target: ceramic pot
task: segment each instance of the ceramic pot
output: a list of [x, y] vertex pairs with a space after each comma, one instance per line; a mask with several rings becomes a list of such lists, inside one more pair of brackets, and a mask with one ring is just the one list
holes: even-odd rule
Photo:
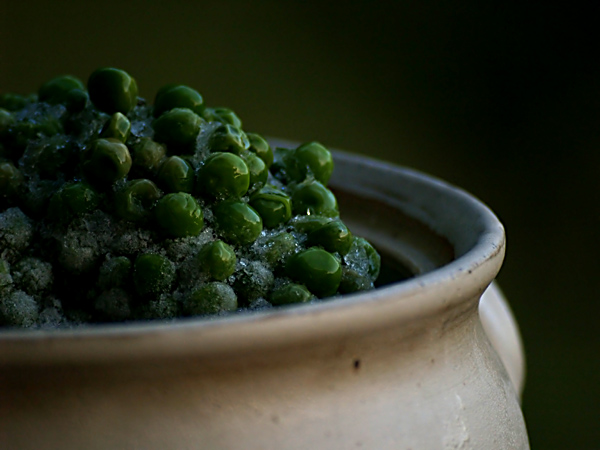
[[[479, 301], [501, 267], [505, 248], [504, 229], [491, 211], [464, 191], [417, 172], [338, 152], [331, 187], [337, 194], [343, 217], [353, 231], [374, 243], [397, 269], [415, 276], [365, 293], [311, 305], [295, 306], [210, 321], [189, 319], [167, 324], [106, 325], [68, 331], [48, 332], [6, 331], [0, 334], [0, 440], [3, 448], [20, 449], [350, 449], [522, 449], [529, 446], [519, 400], [524, 366], [518, 331], [506, 304], [496, 288], [486, 292], [481, 310]], [[480, 309], [489, 335], [483, 330]]]

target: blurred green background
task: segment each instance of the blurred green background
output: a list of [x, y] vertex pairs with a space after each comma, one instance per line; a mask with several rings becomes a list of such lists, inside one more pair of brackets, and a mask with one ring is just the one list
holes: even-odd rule
[[104, 2], [4, 2], [0, 16], [0, 91], [27, 93], [52, 76], [69, 73], [85, 79], [96, 67], [109, 65], [125, 69], [137, 78], [141, 96], [152, 99], [158, 86], [179, 81], [197, 88], [211, 106], [230, 106], [242, 117], [245, 130], [301, 141], [318, 140], [327, 145], [418, 168], [465, 188], [491, 206], [507, 227], [508, 253], [499, 279], [521, 326], [528, 358], [528, 374], [523, 406], [533, 449], [600, 448], [599, 405], [600, 396], [599, 269], [600, 161], [600, 68], [593, 30], [598, 13], [596, 6], [539, 4], [512, 6], [500, 3], [396, 1], [327, 3], [261, 1], [257, 2], [151, 1], [147, 2]]

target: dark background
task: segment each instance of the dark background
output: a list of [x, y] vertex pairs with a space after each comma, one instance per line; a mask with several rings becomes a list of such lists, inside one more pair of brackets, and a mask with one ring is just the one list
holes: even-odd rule
[[598, 24], [598, 11], [594, 6], [539, 4], [515, 6], [499, 3], [464, 1], [307, 3], [303, 2], [117, 2], [112, 0], [100, 2], [5, 2], [0, 13], [0, 92], [28, 93], [53, 76], [70, 73], [85, 80], [96, 67], [109, 65], [125, 69], [137, 79], [141, 96], [152, 99], [158, 86], [178, 81], [199, 89], [210, 106], [229, 106], [241, 116], [246, 130], [299, 141], [318, 140], [327, 145], [418, 168], [465, 188], [489, 204], [506, 225], [508, 240], [507, 258], [499, 279], [521, 326], [527, 352], [528, 374], [523, 406], [533, 449], [600, 448], [599, 403], [600, 397], [599, 281], [600, 145], [600, 60], [593, 29]]

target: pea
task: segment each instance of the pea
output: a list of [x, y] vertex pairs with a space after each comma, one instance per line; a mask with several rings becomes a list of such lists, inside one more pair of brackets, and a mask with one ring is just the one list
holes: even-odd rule
[[262, 231], [262, 220], [257, 212], [246, 203], [239, 201], [223, 201], [215, 206], [214, 211], [218, 231], [226, 240], [234, 245], [244, 245], [249, 244], [255, 241]]
[[103, 289], [109, 289], [113, 287], [120, 287], [126, 285], [129, 280], [132, 266], [130, 259], [125, 256], [118, 256], [106, 260], [99, 269], [98, 285]]
[[86, 106], [89, 99], [88, 93], [81, 89], [72, 89], [66, 94], [64, 102], [65, 106], [70, 113], [77, 113], [82, 111]]
[[99, 197], [96, 191], [86, 182], [71, 182], [64, 185], [54, 194], [50, 200], [48, 208], [48, 220], [55, 222], [70, 222], [73, 218], [92, 211], [96, 209], [99, 203]]
[[219, 282], [211, 282], [205, 284], [191, 292], [186, 298], [184, 304], [185, 314], [192, 315], [215, 314], [230, 311], [235, 311], [238, 306], [237, 298], [233, 289], [227, 284]]
[[286, 262], [287, 258], [293, 254], [294, 254], [298, 244], [294, 236], [286, 232], [282, 232], [275, 235], [269, 236], [265, 238], [260, 238], [256, 241], [258, 245], [255, 249], [256, 253], [266, 262], [272, 267], [276, 268]]
[[14, 122], [14, 117], [8, 110], [1, 108], [0, 109], [0, 136], [1, 136], [3, 132], [9, 128]]
[[302, 182], [310, 172], [315, 179], [324, 185], [327, 184], [332, 174], [334, 166], [332, 155], [324, 146], [317, 142], [311, 142], [300, 145], [294, 152], [293, 157], [298, 170], [299, 178], [293, 181]]
[[269, 301], [274, 305], [282, 305], [300, 303], [306, 303], [310, 301], [314, 298], [313, 294], [303, 285], [294, 283], [290, 283], [274, 290], [269, 297]]
[[137, 102], [138, 89], [136, 81], [126, 72], [122, 70], [114, 68], [103, 68], [95, 70], [90, 76], [87, 85], [90, 99], [96, 108], [108, 114], [112, 114], [116, 112], [127, 114], [136, 106]]
[[196, 236], [202, 231], [204, 224], [203, 213], [201, 208], [193, 197], [187, 193], [180, 192], [167, 194], [158, 201], [154, 210], [156, 220], [165, 233], [174, 238], [189, 236]]
[[133, 271], [133, 280], [136, 291], [140, 296], [148, 296], [155, 297], [170, 290], [172, 285], [175, 280], [175, 266], [171, 261], [162, 255], [150, 253], [145, 253], [138, 256], [135, 261]]
[[92, 180], [101, 184], [111, 184], [120, 179], [124, 178], [130, 171], [132, 164], [131, 156], [127, 147], [121, 142], [113, 138], [101, 138], [93, 141], [86, 150], [83, 165], [84, 173]]
[[267, 185], [253, 194], [250, 198], [250, 205], [258, 212], [262, 219], [265, 227], [272, 228], [288, 221], [291, 216], [291, 200], [289, 196], [282, 191], [271, 185]]
[[308, 244], [312, 246], [316, 245], [321, 246], [326, 250], [330, 252], [336, 252], [344, 256], [349, 250], [352, 243], [352, 234], [343, 222], [336, 220], [328, 223], [311, 232], [308, 236]]
[[268, 169], [272, 166], [274, 157], [273, 152], [268, 143], [263, 137], [258, 134], [254, 133], [246, 133], [249, 141], [249, 150], [254, 153], [260, 158], [261, 158], [267, 167]]
[[153, 125], [155, 134], [154, 139], [159, 142], [166, 144], [168, 148], [172, 147], [177, 150], [189, 152], [199, 133], [203, 119], [191, 110], [186, 108], [175, 108], [162, 114], [161, 116], [154, 120]]
[[250, 144], [246, 135], [242, 130], [229, 124], [223, 124], [214, 129], [211, 133], [208, 142], [209, 147], [211, 152], [228, 152], [240, 155], [243, 151], [248, 149]]
[[100, 136], [104, 138], [114, 138], [123, 143], [126, 141], [129, 136], [131, 128], [131, 124], [128, 118], [121, 113], [117, 112], [112, 115], [103, 128], [101, 132]]
[[83, 90], [85, 85], [77, 78], [69, 75], [65, 75], [54, 78], [43, 84], [38, 91], [38, 97], [40, 102], [45, 102], [51, 104], [65, 103], [69, 92], [74, 89]]
[[288, 226], [292, 229], [300, 233], [308, 234], [317, 229], [328, 223], [331, 219], [322, 216], [316, 215], [299, 215], [294, 217], [288, 222]]
[[171, 156], [162, 162], [158, 171], [157, 177], [157, 181], [162, 188], [167, 192], [181, 192], [192, 193], [194, 188], [195, 176], [194, 170], [190, 163], [178, 156]]
[[372, 283], [376, 280], [380, 272], [381, 260], [379, 253], [375, 249], [366, 239], [359, 237], [354, 237], [348, 254], [344, 257], [346, 264], [355, 268], [360, 268], [359, 273], [368, 278]]
[[19, 94], [11, 93], [0, 94], [0, 108], [2, 108], [12, 112], [21, 110], [28, 104], [30, 103], [29, 99], [25, 96]]
[[242, 122], [238, 116], [230, 109], [222, 107], [217, 107], [213, 108], [206, 108], [203, 113], [203, 117], [210, 122], [220, 122], [223, 124], [227, 124], [231, 125], [236, 128], [241, 129], [242, 127]]
[[267, 167], [263, 160], [253, 153], [249, 152], [242, 153], [242, 158], [246, 164], [248, 168], [250, 177], [250, 190], [253, 191], [260, 188], [265, 185], [268, 179], [269, 172]]
[[13, 163], [7, 160], [0, 159], [0, 197], [9, 198], [15, 196], [24, 181], [21, 171], [15, 167]]
[[293, 214], [320, 215], [331, 217], [336, 217], [339, 215], [337, 201], [333, 193], [319, 182], [311, 180], [307, 180], [296, 187], [292, 196]]
[[286, 265], [286, 270], [289, 277], [298, 282], [305, 285], [312, 292], [321, 298], [331, 296], [335, 294], [339, 286], [341, 280], [342, 272], [340, 264], [336, 258], [330, 253], [317, 247], [313, 247], [296, 254], [289, 259]]
[[155, 98], [154, 109], [153, 113], [154, 117], [158, 117], [167, 111], [177, 108], [186, 108], [191, 110], [198, 115], [202, 115], [204, 108], [204, 104], [202, 96], [195, 90], [185, 85], [166, 85], [163, 89], [159, 90]]
[[61, 171], [66, 171], [73, 168], [68, 166], [74, 165], [76, 157], [74, 149], [74, 146], [66, 135], [58, 134], [49, 138], [31, 142], [27, 147], [20, 162], [24, 167], [35, 168], [42, 178], [46, 178], [55, 179], [57, 174]]
[[342, 276], [339, 288], [340, 293], [345, 294], [368, 290], [373, 288], [373, 285], [371, 281], [368, 277], [362, 275], [355, 270], [347, 266], [342, 266]]
[[156, 185], [151, 181], [147, 179], [135, 179], [128, 182], [115, 193], [115, 210], [118, 216], [123, 219], [128, 221], [137, 222], [147, 219], [150, 215], [151, 210], [160, 198], [162, 194]]
[[144, 174], [149, 174], [153, 173], [158, 169], [160, 161], [165, 157], [166, 149], [163, 145], [147, 137], [143, 137], [133, 148], [132, 153], [133, 167], [137, 169]]
[[265, 265], [258, 261], [244, 261], [240, 264], [240, 268], [235, 274], [235, 279], [233, 286], [238, 296], [238, 300], [242, 300], [243, 303], [247, 305], [262, 297], [266, 297], [268, 293], [271, 289], [274, 282], [274, 276], [272, 271]]
[[234, 250], [227, 244], [219, 239], [206, 244], [202, 248], [195, 258], [196, 262], [203, 272], [209, 274], [211, 278], [218, 281], [222, 281], [226, 279], [234, 273], [237, 260]]
[[94, 308], [98, 316], [98, 320], [103, 321], [123, 321], [129, 319], [131, 315], [130, 296], [123, 288], [112, 288], [102, 292], [94, 301]]
[[250, 174], [246, 163], [238, 156], [231, 153], [218, 152], [210, 155], [204, 162], [198, 172], [198, 183], [201, 191], [210, 196], [217, 199], [238, 198], [244, 195], [248, 190], [250, 182]]

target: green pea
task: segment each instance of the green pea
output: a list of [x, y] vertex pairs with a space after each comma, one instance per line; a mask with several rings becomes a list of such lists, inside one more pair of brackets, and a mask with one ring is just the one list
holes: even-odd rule
[[114, 138], [123, 143], [126, 141], [130, 133], [131, 128], [131, 124], [128, 118], [118, 111], [117, 113], [114, 113], [104, 126], [101, 132], [100, 136], [104, 138]]
[[[27, 147], [22, 157], [21, 164], [25, 167], [34, 168], [42, 178], [46, 178], [55, 179], [58, 173], [65, 170], [66, 166], [71, 166], [75, 164], [76, 154], [72, 141], [65, 135], [59, 134], [48, 138], [32, 142]], [[72, 164], [68, 165], [69, 161]]]
[[249, 141], [249, 150], [254, 153], [260, 158], [261, 158], [268, 168], [272, 166], [274, 158], [273, 152], [268, 143], [263, 137], [258, 134], [254, 133], [246, 133]]
[[133, 166], [144, 174], [151, 174], [158, 170], [161, 160], [165, 157], [166, 151], [165, 146], [147, 137], [143, 137], [133, 148], [132, 153], [132, 160]]
[[101, 138], [93, 141], [86, 150], [83, 165], [84, 172], [90, 179], [101, 184], [111, 184], [125, 177], [130, 171], [132, 164], [131, 156], [127, 147], [121, 142], [113, 138]]
[[234, 275], [233, 287], [236, 292], [241, 303], [248, 305], [259, 298], [266, 297], [268, 293], [271, 289], [274, 282], [274, 276], [272, 271], [264, 264], [259, 261], [241, 261], [239, 270]]
[[154, 117], [158, 117], [167, 111], [177, 108], [186, 108], [191, 110], [198, 115], [202, 115], [204, 108], [204, 104], [202, 96], [195, 90], [185, 85], [169, 85], [158, 91], [158, 92], [155, 98], [154, 109], [153, 113]]
[[97, 320], [109, 322], [122, 321], [129, 319], [131, 316], [131, 299], [129, 294], [122, 288], [111, 288], [102, 292], [94, 301], [94, 308], [97, 315]]
[[308, 234], [324, 225], [332, 220], [324, 216], [314, 215], [299, 215], [294, 217], [288, 222], [288, 226], [294, 230], [300, 233]]
[[228, 124], [224, 124], [219, 126], [212, 131], [208, 141], [208, 144], [211, 152], [230, 152], [238, 155], [249, 148], [249, 142], [245, 133], [240, 129]]
[[381, 257], [374, 247], [365, 239], [360, 237], [354, 237], [349, 252], [344, 258], [346, 264], [353, 267], [362, 275], [368, 278], [372, 283], [376, 280], [379, 274], [381, 265]]
[[98, 285], [103, 289], [109, 289], [113, 287], [120, 287], [126, 285], [130, 278], [132, 264], [129, 258], [125, 256], [118, 256], [106, 260], [99, 269]]
[[336, 220], [330, 222], [311, 232], [308, 236], [308, 244], [312, 246], [321, 246], [326, 250], [330, 252], [336, 252], [344, 256], [349, 250], [352, 243], [352, 234], [343, 222]]
[[43, 84], [38, 91], [38, 97], [40, 102], [45, 102], [51, 104], [63, 103], [67, 100], [67, 96], [71, 90], [75, 89], [84, 90], [84, 85], [78, 78], [68, 75], [67, 75], [54, 78]]
[[133, 271], [133, 280], [136, 291], [140, 296], [148, 296], [155, 297], [170, 290], [175, 280], [175, 265], [168, 259], [162, 255], [150, 253], [146, 253], [138, 256], [135, 261]]
[[343, 294], [347, 294], [357, 292], [369, 290], [373, 288], [373, 285], [369, 278], [360, 274], [355, 270], [347, 266], [342, 266], [342, 276], [339, 288], [339, 292]]
[[136, 107], [137, 101], [138, 89], [136, 81], [126, 72], [122, 70], [114, 68], [101, 68], [93, 72], [90, 76], [88, 80], [87, 86], [90, 99], [96, 108], [108, 114], [112, 114], [116, 112], [127, 114]]
[[71, 182], [65, 184], [51, 197], [48, 208], [48, 220], [55, 222], [69, 222], [73, 218], [92, 211], [98, 207], [99, 201], [99, 197], [95, 190], [86, 182]]
[[332, 155], [324, 146], [317, 142], [310, 142], [301, 145], [294, 151], [293, 155], [300, 177], [294, 181], [300, 182], [304, 180], [308, 173], [312, 173], [315, 179], [324, 185], [327, 184], [332, 174], [334, 166]]
[[226, 240], [234, 245], [244, 245], [249, 244], [255, 241], [262, 231], [262, 220], [257, 212], [246, 203], [239, 201], [225, 201], [216, 205], [213, 212], [215, 216], [218, 231]]
[[299, 303], [306, 303], [310, 301], [314, 298], [313, 294], [304, 286], [296, 283], [290, 283], [274, 290], [269, 297], [269, 301], [275, 306]]
[[242, 158], [246, 164], [248, 168], [250, 177], [250, 190], [253, 191], [260, 188], [265, 185], [268, 179], [269, 172], [267, 167], [263, 160], [253, 153], [249, 152], [242, 153]]
[[217, 121], [223, 124], [227, 124], [231, 125], [236, 128], [241, 129], [242, 127], [242, 122], [238, 116], [230, 109], [222, 107], [216, 107], [214, 108], [206, 108], [203, 113], [203, 116], [207, 121], [212, 122]]
[[29, 119], [16, 121], [7, 129], [3, 133], [3, 142], [8, 154], [11, 158], [18, 159], [21, 155], [23, 151], [32, 140], [40, 139], [40, 135], [51, 137], [61, 133], [64, 131], [62, 124], [56, 117], [48, 114], [41, 114], [34, 119], [36, 120]]
[[189, 236], [196, 236], [202, 231], [204, 224], [203, 213], [201, 208], [193, 197], [187, 193], [180, 192], [167, 194], [158, 201], [154, 209], [156, 220], [165, 233], [175, 238]]
[[296, 166], [293, 156], [293, 150], [291, 149], [276, 147], [273, 153], [274, 157], [273, 163], [270, 168], [270, 170], [276, 178], [287, 184], [299, 180], [303, 179], [301, 174]]
[[0, 135], [11, 126], [14, 122], [14, 117], [8, 110], [1, 108], [0, 109]]
[[296, 254], [289, 259], [286, 265], [286, 270], [289, 277], [305, 285], [312, 292], [321, 298], [331, 296], [335, 294], [340, 284], [342, 273], [341, 266], [337, 259], [330, 253], [317, 247], [313, 247]]
[[186, 108], [175, 108], [164, 113], [153, 122], [153, 126], [155, 134], [154, 139], [159, 142], [166, 144], [168, 147], [172, 146], [176, 149], [184, 151], [189, 151], [198, 136], [203, 119], [191, 110]]
[[238, 198], [244, 195], [248, 190], [250, 182], [250, 176], [248, 168], [245, 162], [238, 156], [231, 153], [218, 152], [210, 155], [204, 162], [198, 172], [198, 183], [201, 191], [217, 199]]
[[336, 217], [339, 215], [337, 201], [333, 193], [319, 182], [311, 180], [308, 180], [298, 186], [294, 191], [292, 197], [293, 213], [298, 214], [313, 215], [313, 214], [331, 217]]
[[72, 89], [66, 94], [65, 98], [64, 103], [67, 109], [71, 113], [77, 113], [82, 111], [86, 106], [89, 99], [88, 93], [81, 89]]
[[254, 249], [258, 256], [272, 267], [276, 268], [285, 263], [290, 256], [295, 252], [298, 244], [294, 236], [286, 232], [282, 232], [275, 235], [257, 239], [257, 247]]
[[150, 212], [162, 194], [156, 185], [151, 181], [147, 179], [135, 179], [128, 182], [115, 193], [115, 210], [118, 216], [123, 219], [129, 221], [136, 222], [144, 220], [150, 216]]
[[29, 99], [25, 96], [19, 94], [11, 93], [0, 94], [0, 108], [2, 108], [12, 112], [21, 110], [28, 104], [30, 103]]
[[167, 192], [183, 192], [192, 193], [194, 188], [195, 174], [194, 170], [190, 163], [178, 156], [173, 156], [166, 158], [161, 164], [157, 176], [157, 181], [162, 188]]
[[233, 289], [225, 283], [217, 282], [211, 282], [205, 284], [191, 292], [186, 298], [184, 302], [184, 307], [186, 314], [191, 315], [215, 314], [230, 311], [235, 311], [238, 306], [237, 298]]
[[196, 262], [203, 272], [209, 274], [211, 278], [218, 281], [222, 281], [226, 279], [234, 273], [237, 260], [234, 250], [227, 244], [221, 240], [217, 240], [204, 245], [196, 257]]
[[265, 227], [272, 228], [288, 221], [291, 216], [291, 200], [287, 194], [273, 186], [268, 185], [255, 192], [250, 198], [250, 205], [258, 212], [262, 219]]
[[18, 191], [24, 180], [23, 176], [20, 170], [15, 167], [13, 163], [7, 160], [0, 159], [0, 197], [9, 198], [14, 196]]

